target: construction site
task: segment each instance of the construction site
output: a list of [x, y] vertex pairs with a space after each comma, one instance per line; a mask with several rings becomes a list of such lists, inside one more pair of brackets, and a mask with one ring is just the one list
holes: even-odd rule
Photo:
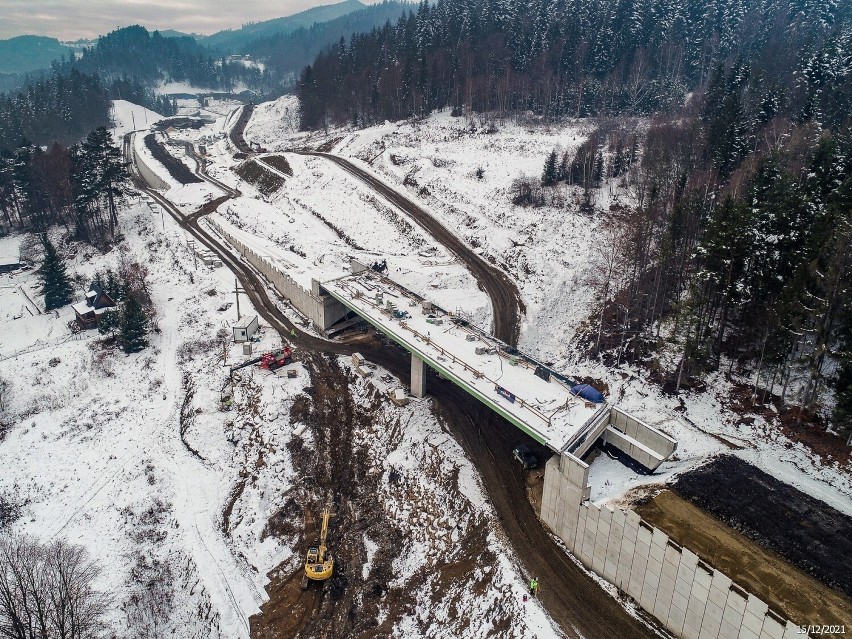
[[[41, 525], [99, 549], [115, 570], [104, 575], [112, 591], [126, 593], [116, 613], [129, 629], [155, 609], [158, 633], [207, 638], [570, 637], [790, 639], [809, 623], [842, 628], [849, 614], [848, 549], [834, 542], [851, 520], [840, 473], [819, 466], [799, 448], [760, 434], [758, 417], [738, 421], [719, 406], [719, 393], [690, 391], [671, 398], [632, 368], [568, 356], [591, 303], [581, 271], [562, 276], [596, 247], [578, 220], [570, 239], [535, 248], [540, 212], [514, 211], [530, 219], [509, 229], [469, 216], [454, 224], [462, 200], [448, 206], [392, 173], [407, 160], [388, 158], [357, 137], [276, 143], [265, 131], [289, 104], [238, 107], [213, 123], [128, 133], [124, 148], [140, 198], [127, 207], [122, 252], [74, 257], [82, 278], [117, 265], [127, 251], [147, 267], [159, 326], [151, 348], [133, 360], [106, 355], [93, 330], [67, 341], [31, 301], [7, 359], [23, 363], [13, 406], [23, 425], [4, 445], [19, 462], [8, 476], [29, 500], [22, 530]], [[3, 300], [24, 299], [36, 276], [20, 275]], [[50, 364], [38, 359], [48, 337], [57, 343]], [[519, 245], [527, 266], [502, 260]], [[77, 410], [73, 399], [92, 385], [91, 400]], [[52, 370], [54, 385], [47, 399], [38, 387]], [[25, 456], [34, 445], [45, 447], [45, 455]], [[422, 169], [441, 173], [443, 158]]]
[[[588, 453], [606, 449], [643, 473], [653, 473], [679, 449], [677, 440], [610, 402], [593, 384], [583, 383], [517, 349], [517, 293], [505, 295], [512, 288], [464, 247], [437, 232], [429, 216], [361, 170], [330, 157], [352, 174], [377, 188], [389, 202], [408, 211], [423, 228], [444, 240], [446, 249], [476, 273], [488, 273], [479, 279], [494, 303], [493, 332], [480, 328], [462, 313], [451, 310], [393, 278], [406, 268], [388, 269], [388, 261], [349, 257], [349, 262], [313, 271], [309, 265], [297, 266], [275, 246], [232, 225], [210, 220], [209, 226], [227, 246], [260, 273], [318, 334], [350, 344], [355, 375], [369, 379], [376, 363], [396, 373], [408, 388], [387, 390], [398, 404], [406, 392], [415, 400], [434, 395], [440, 407], [448, 400], [467, 406], [473, 397], [490, 418], [468, 421], [481, 434], [484, 423], [507, 434], [506, 442], [528, 441], [545, 462], [540, 494], [531, 496], [541, 521], [555, 533], [586, 569], [602, 577], [637, 604], [649, 620], [679, 637], [791, 637], [800, 633], [796, 624], [697, 554], [671, 537], [672, 528], [659, 529], [633, 511], [594, 505], [590, 500]], [[302, 587], [309, 586], [312, 569], [319, 575], [331, 574], [325, 558], [330, 510], [326, 510], [311, 517], [319, 528], [318, 543], [309, 547]], [[291, 594], [279, 601], [271, 600], [258, 623], [264, 627], [300, 601]], [[457, 436], [470, 455], [481, 453], [463, 430]], [[410, 359], [402, 374], [400, 353]], [[368, 327], [367, 339], [361, 338], [363, 327]], [[493, 459], [498, 467], [507, 462]]]

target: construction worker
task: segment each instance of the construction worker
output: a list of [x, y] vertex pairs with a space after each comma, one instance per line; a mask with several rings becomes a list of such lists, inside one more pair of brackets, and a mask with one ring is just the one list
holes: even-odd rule
[[530, 581], [529, 587], [530, 593], [533, 597], [537, 597], [538, 586], [538, 582], [537, 578], [533, 577]]
[[291, 328], [291, 329], [290, 333], [291, 337], [295, 338], [296, 337], [296, 333], [295, 328]]

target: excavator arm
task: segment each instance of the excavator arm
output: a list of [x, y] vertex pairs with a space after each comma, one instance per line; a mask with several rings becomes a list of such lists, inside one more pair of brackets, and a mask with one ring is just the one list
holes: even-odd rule
[[327, 548], [326, 542], [330, 515], [330, 508], [326, 507], [323, 512], [323, 516], [320, 540], [320, 561], [324, 561]]

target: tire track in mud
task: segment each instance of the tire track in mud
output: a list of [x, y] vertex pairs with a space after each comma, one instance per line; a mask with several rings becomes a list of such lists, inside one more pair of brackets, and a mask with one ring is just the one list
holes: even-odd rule
[[237, 121], [231, 129], [228, 136], [232, 144], [241, 152], [251, 154], [253, 151], [244, 139], [244, 130], [251, 118], [255, 107], [253, 103], [242, 107], [240, 115]]
[[[483, 406], [477, 404], [462, 390], [430, 373], [429, 381], [440, 415], [476, 467], [488, 495], [497, 512], [501, 528], [526, 574], [538, 577], [541, 583], [540, 599], [550, 615], [566, 635], [573, 637], [634, 639], [646, 639], [661, 634], [631, 615], [622, 605], [605, 591], [562, 550], [543, 527], [527, 498], [523, 475], [511, 460], [511, 447], [525, 436], [510, 424]], [[393, 345], [385, 343], [361, 343], [354, 345], [332, 342], [300, 332], [293, 338], [290, 332], [294, 327], [271, 298], [262, 278], [243, 262], [237, 259], [216, 239], [201, 228], [198, 221], [200, 212], [186, 218], [158, 192], [145, 188], [187, 231], [221, 258], [234, 273], [260, 315], [277, 331], [303, 350], [336, 355], [349, 355], [357, 351], [403, 380], [408, 379], [408, 354]], [[493, 301], [495, 336], [511, 344], [517, 344], [522, 306], [519, 294], [510, 279], [462, 245], [463, 250], [453, 251], [475, 275], [484, 274], [483, 286]], [[250, 115], [250, 108], [246, 106], [229, 137], [241, 151], [252, 153], [241, 135]], [[325, 371], [338, 391], [348, 380], [338, 367], [338, 373]], [[297, 637], [323, 635], [302, 634], [302, 628], [269, 635], [254, 634], [253, 624], [253, 636]], [[319, 374], [314, 356], [306, 355], [306, 364], [312, 376]], [[460, 240], [444, 229], [440, 237], [459, 244]], [[392, 200], [405, 197], [387, 187]], [[442, 227], [417, 206], [418, 213]], [[276, 589], [272, 584], [268, 591], [272, 597]], [[508, 293], [502, 286], [506, 281], [510, 284]], [[382, 183], [365, 173], [373, 183]]]

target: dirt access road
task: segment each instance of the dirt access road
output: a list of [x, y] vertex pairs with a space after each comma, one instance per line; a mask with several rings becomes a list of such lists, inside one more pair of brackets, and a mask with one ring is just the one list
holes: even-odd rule
[[327, 153], [304, 151], [295, 151], [299, 154], [325, 158], [367, 185], [404, 212], [437, 241], [460, 260], [475, 277], [479, 285], [489, 296], [493, 311], [493, 335], [512, 346], [516, 345], [519, 337], [520, 319], [525, 310], [518, 288], [506, 273], [485, 261], [461, 240], [417, 204], [379, 179], [374, 175], [346, 159]]
[[[459, 388], [430, 374], [429, 382], [438, 413], [477, 467], [484, 486], [496, 510], [504, 533], [528, 576], [537, 576], [541, 584], [540, 599], [551, 616], [568, 637], [636, 639], [659, 636], [652, 628], [631, 615], [565, 554], [544, 529], [526, 496], [523, 473], [511, 460], [511, 448], [526, 438], [516, 428], [471, 398]], [[448, 241], [447, 248], [456, 254], [479, 279], [492, 301], [496, 337], [516, 345], [522, 306], [517, 288], [505, 274], [483, 260], [418, 206], [368, 173], [339, 157], [317, 154], [333, 160], [346, 170], [372, 187], [384, 186], [380, 193], [419, 221], [430, 232], [439, 231], [435, 239]], [[246, 265], [232, 256], [221, 243], [199, 226], [200, 211], [186, 219], [166, 198], [149, 189], [145, 189], [196, 239], [218, 255], [237, 277], [260, 315], [282, 335], [289, 336], [293, 326], [270, 299], [264, 281]], [[409, 372], [409, 354], [390, 344], [349, 346], [324, 340], [298, 331], [295, 338], [288, 337], [300, 348], [327, 353], [347, 355], [356, 350], [402, 379], [407, 379]], [[229, 138], [241, 152], [252, 153], [241, 133], [250, 118], [250, 107], [245, 107]], [[298, 636], [298, 632], [279, 636]]]

